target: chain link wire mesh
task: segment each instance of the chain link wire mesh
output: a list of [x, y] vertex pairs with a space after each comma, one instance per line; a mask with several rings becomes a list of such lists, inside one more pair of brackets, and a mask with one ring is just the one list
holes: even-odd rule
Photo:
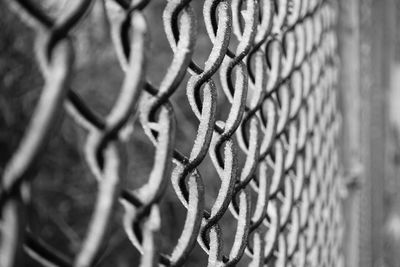
[[[197, 243], [207, 256], [209, 266], [234, 266], [243, 258], [248, 258], [251, 266], [343, 266], [342, 248], [341, 175], [338, 153], [338, 137], [340, 129], [340, 117], [337, 107], [338, 58], [336, 29], [337, 3], [332, 0], [204, 0], [202, 16], [196, 16], [190, 0], [171, 0], [166, 3], [163, 15], [163, 25], [173, 57], [159, 86], [153, 85], [146, 73], [148, 58], [149, 34], [152, 30], [151, 18], [144, 15], [148, 1], [105, 0], [105, 7], [116, 52], [125, 75], [117, 98], [106, 116], [100, 116], [70, 87], [74, 66], [74, 49], [71, 37], [93, 5], [93, 0], [73, 1], [61, 16], [53, 17], [36, 2], [28, 0], [14, 0], [8, 5], [35, 31], [38, 44], [36, 54], [44, 82], [40, 98], [22, 139], [2, 173], [1, 188], [0, 266], [16, 266], [25, 253], [45, 266], [94, 266], [101, 254], [101, 247], [107, 240], [107, 230], [116, 206], [121, 204], [124, 209], [122, 224], [131, 243], [141, 253], [140, 266], [180, 266], [186, 263]], [[54, 247], [44, 243], [26, 227], [26, 212], [32, 178], [28, 171], [41, 154], [52, 133], [57, 132], [56, 121], [63, 112], [74, 119], [75, 126], [86, 130], [85, 160], [98, 184], [92, 216], [79, 252], [70, 260]], [[154, 147], [154, 164], [145, 184], [136, 189], [123, 186], [126, 174], [123, 162], [130, 160], [122, 151], [134, 129], [133, 124], [137, 119]], [[170, 186], [186, 211], [184, 227], [171, 252], [161, 251], [158, 239], [163, 218], [159, 206]], [[176, 118], [174, 105], [170, 100], [178, 88], [186, 88], [187, 100], [198, 121], [197, 133], [187, 155], [175, 147], [175, 127], [184, 127]], [[221, 182], [211, 209], [205, 207], [205, 181], [199, 168], [208, 154]], [[212, 48], [203, 66], [192, 58], [197, 37], [196, 22], [203, 19]], [[217, 120], [217, 94], [224, 94], [229, 103], [227, 119]], [[220, 222], [225, 213], [231, 213], [235, 233], [226, 233]], [[233, 244], [227, 249], [223, 239], [223, 235], [234, 235]], [[246, 159], [242, 162], [238, 159], [240, 154]]]

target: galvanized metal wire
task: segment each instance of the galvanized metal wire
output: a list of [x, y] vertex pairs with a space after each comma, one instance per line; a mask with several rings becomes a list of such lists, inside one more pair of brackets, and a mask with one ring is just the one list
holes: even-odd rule
[[[23, 251], [45, 266], [93, 266], [97, 260], [115, 206], [120, 203], [124, 208], [123, 226], [130, 241], [141, 254], [141, 266], [180, 266], [186, 263], [197, 241], [208, 257], [208, 266], [234, 266], [245, 256], [251, 260], [250, 266], [343, 266], [341, 237], [343, 230], [340, 195], [340, 167], [337, 150], [340, 120], [336, 102], [338, 71], [337, 44], [335, 28], [337, 17], [336, 1], [330, 0], [204, 0], [202, 17], [196, 17], [190, 0], [167, 0], [163, 16], [164, 30], [174, 55], [158, 89], [146, 77], [148, 34], [153, 29], [143, 13], [149, 1], [106, 0], [105, 5], [110, 24], [115, 48], [125, 75], [118, 97], [107, 116], [97, 116], [70, 86], [75, 52], [71, 40], [74, 30], [91, 8], [93, 0], [76, 1], [62, 16], [54, 18], [40, 8], [38, 3], [28, 0], [14, 0], [10, 5], [36, 32], [38, 44], [37, 57], [45, 81], [41, 96], [22, 140], [2, 174], [0, 203], [1, 215], [0, 266], [17, 266]], [[28, 173], [54, 130], [55, 120], [64, 110], [87, 134], [84, 150], [87, 164], [99, 185], [91, 220], [79, 253], [71, 260], [58, 255], [56, 248], [45, 246], [26, 228], [25, 211], [31, 178]], [[121, 161], [126, 157], [118, 148], [128, 141], [126, 134], [137, 118], [140, 122], [147, 136], [154, 146], [154, 164], [145, 184], [136, 189], [122, 187], [123, 174]], [[187, 213], [180, 237], [170, 253], [161, 251], [157, 240], [163, 218], [159, 206], [170, 183]], [[198, 121], [197, 132], [190, 153], [184, 154], [175, 147], [176, 112], [170, 98], [183, 83], [185, 75], [190, 75], [185, 87], [189, 104]], [[220, 180], [217, 197], [210, 210], [205, 208], [204, 182], [199, 167], [208, 153]], [[196, 23], [203, 19], [212, 48], [203, 67], [192, 59], [196, 40]], [[232, 213], [236, 227], [233, 245], [227, 250], [222, 238], [224, 231], [219, 222], [226, 213]], [[229, 104], [228, 117], [223, 121], [216, 119], [218, 94], [225, 94]], [[237, 159], [240, 153], [246, 156], [243, 164]]]

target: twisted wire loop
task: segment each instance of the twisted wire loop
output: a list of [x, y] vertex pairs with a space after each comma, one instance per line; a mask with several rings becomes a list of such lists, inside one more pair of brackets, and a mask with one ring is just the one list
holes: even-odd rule
[[[121, 67], [125, 74], [119, 94], [108, 115], [100, 117], [69, 85], [73, 65], [74, 51], [71, 40], [72, 31], [90, 10], [93, 0], [78, 1], [56, 18], [51, 17], [38, 4], [28, 0], [15, 0], [9, 6], [37, 31], [37, 55], [44, 80], [42, 93], [22, 140], [2, 173], [1, 188], [0, 266], [18, 266], [23, 251], [45, 266], [95, 266], [106, 240], [108, 226], [118, 201], [124, 209], [123, 227], [131, 243], [141, 254], [140, 266], [181, 266], [188, 261], [197, 242], [204, 251], [210, 266], [234, 266], [247, 259], [249, 266], [343, 266], [341, 239], [343, 228], [340, 194], [341, 181], [338, 154], [340, 119], [337, 103], [338, 62], [336, 32], [337, 9], [335, 0], [204, 0], [202, 18], [212, 47], [203, 67], [192, 59], [197, 36], [196, 16], [190, 0], [168, 0], [164, 8], [163, 25], [173, 57], [159, 85], [153, 85], [146, 73], [151, 18], [145, 18], [144, 11], [150, 1], [105, 0], [105, 10], [110, 26], [110, 33]], [[79, 252], [72, 258], [68, 258], [30, 232], [24, 218], [31, 180], [28, 173], [45, 146], [56, 120], [64, 109], [78, 126], [86, 130], [85, 159], [98, 185], [92, 216]], [[138, 188], [122, 188], [123, 179], [135, 179], [134, 174], [127, 173], [122, 162], [130, 161], [122, 150], [135, 130], [133, 126], [137, 119], [155, 149], [153, 166], [146, 182]], [[165, 195], [170, 182], [179, 200], [186, 210], [185, 221], [179, 237], [170, 254], [161, 250], [159, 243], [162, 220], [159, 203]], [[170, 99], [177, 90], [186, 89], [188, 102], [198, 122], [197, 133], [189, 153], [185, 155], [175, 147], [175, 129], [177, 125], [174, 107]], [[206, 208], [204, 180], [199, 169], [208, 153], [220, 181], [216, 197], [210, 209]], [[223, 95], [228, 110], [226, 119], [217, 119], [217, 97]], [[220, 220], [229, 212], [233, 217], [234, 233], [226, 232]], [[234, 235], [233, 245], [226, 249], [225, 235]]]

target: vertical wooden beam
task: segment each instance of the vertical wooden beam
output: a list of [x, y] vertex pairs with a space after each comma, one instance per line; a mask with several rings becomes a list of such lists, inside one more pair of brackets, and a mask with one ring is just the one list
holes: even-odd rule
[[[343, 114], [342, 133], [342, 160], [345, 173], [349, 173], [361, 161], [360, 146], [360, 115], [361, 105], [360, 82], [360, 35], [359, 0], [341, 0], [339, 3], [339, 22], [338, 26], [339, 52], [341, 60], [340, 75], [340, 103]], [[346, 227], [344, 238], [344, 251], [346, 262], [346, 266], [359, 266], [359, 231], [360, 191], [354, 191], [349, 193], [344, 203], [344, 215]]]
[[388, 121], [388, 106], [387, 97], [390, 85], [390, 76], [393, 57], [392, 27], [390, 27], [394, 8], [392, 0], [373, 1], [367, 0], [362, 2], [360, 7], [361, 45], [361, 85], [362, 107], [361, 125], [362, 161], [365, 167], [365, 171], [361, 202], [361, 211], [360, 254], [360, 266], [384, 266], [384, 222], [386, 206], [384, 202], [385, 194], [384, 188], [387, 175], [385, 167], [387, 160], [386, 146]]
[[384, 240], [383, 236], [386, 208], [384, 201], [385, 195], [385, 183], [387, 175], [387, 155], [386, 146], [388, 123], [388, 94], [390, 86], [392, 63], [394, 59], [394, 40], [395, 32], [394, 23], [395, 15], [394, 0], [375, 1], [369, 0], [340, 0], [339, 38], [341, 63], [341, 101], [343, 113], [343, 146], [342, 157], [345, 169], [348, 173], [360, 162], [365, 168], [360, 178], [362, 187], [359, 192], [351, 191], [344, 204], [346, 224], [346, 233], [344, 243], [344, 251], [346, 258], [346, 266], [384, 266]]
[[373, 14], [372, 4], [373, 0], [360, 1], [359, 11], [360, 17], [360, 92], [360, 97], [362, 104], [361, 114], [360, 118], [361, 124], [361, 131], [360, 138], [361, 146], [360, 150], [361, 156], [361, 161], [364, 167], [364, 172], [362, 178], [362, 186], [360, 192], [361, 196], [359, 209], [360, 216], [359, 220], [360, 228], [359, 232], [360, 236], [359, 241], [359, 266], [373, 267], [373, 247], [377, 247], [376, 243], [372, 244], [372, 194], [372, 178], [370, 165], [372, 160], [370, 159], [371, 151], [371, 97], [373, 88], [375, 88], [372, 67], [375, 62], [372, 58], [373, 51], [372, 44], [372, 38], [373, 26], [372, 22]]

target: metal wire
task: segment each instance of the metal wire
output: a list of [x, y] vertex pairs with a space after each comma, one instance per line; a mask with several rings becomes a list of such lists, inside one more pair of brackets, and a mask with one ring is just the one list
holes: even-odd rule
[[[124, 208], [123, 226], [131, 242], [141, 254], [141, 266], [179, 266], [186, 263], [197, 241], [207, 255], [209, 266], [234, 266], [245, 256], [251, 260], [250, 266], [343, 266], [341, 237], [343, 230], [340, 196], [340, 170], [337, 150], [340, 121], [336, 103], [338, 71], [337, 44], [335, 28], [337, 16], [336, 2], [332, 0], [204, 0], [203, 18], [196, 18], [190, 0], [168, 0], [163, 15], [164, 28], [174, 56], [158, 89], [146, 79], [146, 52], [149, 40], [146, 36], [152, 31], [143, 14], [149, 1], [105, 0], [106, 12], [110, 18], [111, 34], [125, 77], [117, 99], [106, 117], [97, 116], [70, 86], [74, 54], [70, 36], [92, 5], [92, 0], [77, 1], [60, 18], [54, 18], [40, 9], [40, 5], [28, 0], [14, 0], [11, 4], [13, 10], [27, 21], [37, 33], [39, 64], [45, 81], [39, 102], [18, 148], [14, 152], [2, 175], [0, 260], [1, 266], [17, 266], [23, 250], [45, 266], [92, 266], [96, 263], [114, 207], [120, 202]], [[87, 163], [98, 183], [98, 190], [91, 221], [79, 253], [72, 259], [66, 259], [27, 230], [24, 217], [31, 178], [27, 173], [45, 145], [58, 114], [64, 112], [62, 105], [78, 126], [87, 130], [87, 136], [84, 151]], [[118, 147], [128, 141], [124, 134], [137, 117], [154, 148], [154, 165], [146, 183], [138, 189], [121, 188], [123, 155]], [[159, 204], [165, 194], [169, 181], [186, 211], [185, 223], [178, 240], [169, 254], [160, 250], [157, 240], [162, 220]], [[188, 102], [199, 123], [190, 153], [184, 155], [174, 146], [176, 121], [174, 107], [169, 100], [184, 80], [185, 75], [190, 75], [186, 87]], [[204, 183], [199, 168], [208, 152], [220, 179], [217, 197], [210, 210], [205, 208]], [[196, 20], [203, 19], [213, 48], [202, 67], [192, 59], [196, 40]], [[224, 230], [219, 221], [227, 213], [232, 213], [236, 227], [233, 245], [227, 250], [222, 238]], [[216, 120], [217, 95], [222, 93], [228, 98], [229, 112], [225, 121]], [[246, 156], [243, 164], [237, 159], [240, 153]], [[237, 45], [230, 45], [235, 38]], [[214, 80], [220, 78], [219, 86]]]

